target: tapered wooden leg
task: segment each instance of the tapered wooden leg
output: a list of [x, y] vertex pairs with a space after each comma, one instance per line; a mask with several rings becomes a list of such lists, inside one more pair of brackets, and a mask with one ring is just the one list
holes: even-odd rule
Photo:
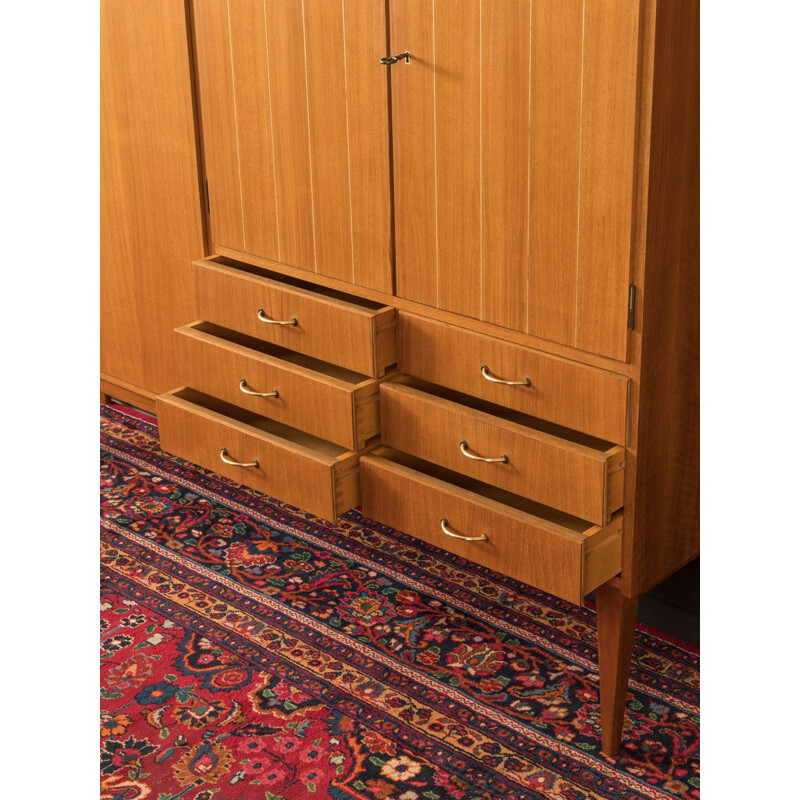
[[111, 396], [101, 390], [100, 393], [100, 403], [108, 405], [111, 401]]
[[602, 740], [602, 751], [609, 756], [615, 756], [619, 753], [624, 717], [638, 598], [624, 597], [618, 587], [606, 583], [595, 591], [597, 610], [598, 654], [600, 685]]

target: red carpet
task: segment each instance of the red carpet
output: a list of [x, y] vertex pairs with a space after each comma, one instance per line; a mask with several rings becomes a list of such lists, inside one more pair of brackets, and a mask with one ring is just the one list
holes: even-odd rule
[[161, 453], [154, 424], [116, 408], [103, 407], [101, 449], [102, 638], [101, 797], [107, 800], [267, 800], [304, 798], [430, 800], [493, 798], [699, 798], [699, 658], [694, 648], [643, 630], [637, 632], [622, 755], [614, 760], [600, 755], [594, 615], [467, 562], [351, 512], [336, 526]]

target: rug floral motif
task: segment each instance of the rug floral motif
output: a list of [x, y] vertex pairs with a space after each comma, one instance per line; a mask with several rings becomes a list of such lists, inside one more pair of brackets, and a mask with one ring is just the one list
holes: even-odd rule
[[364, 517], [355, 509], [334, 525], [161, 452], [154, 423], [104, 405], [101, 422], [101, 800], [299, 800], [306, 797], [345, 800], [456, 800], [546, 798], [553, 800], [699, 798], [699, 658], [694, 648], [646, 630], [637, 630], [621, 756], [612, 759], [601, 754], [594, 614], [473, 564]]

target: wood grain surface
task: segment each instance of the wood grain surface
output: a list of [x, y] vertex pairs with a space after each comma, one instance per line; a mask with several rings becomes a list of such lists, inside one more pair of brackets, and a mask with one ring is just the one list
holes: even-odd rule
[[146, 399], [177, 385], [173, 328], [196, 317], [193, 292], [185, 290], [191, 283], [191, 261], [204, 251], [201, 198], [192, 101], [192, 88], [185, 8], [182, 0], [145, 0], [134, 5], [118, 0], [104, 0], [100, 6], [100, 300], [101, 306], [100, 369], [106, 379], [119, 387], [115, 397], [129, 391]]
[[[626, 444], [626, 425], [628, 381], [625, 377], [540, 353], [498, 339], [402, 312], [399, 319], [400, 371], [433, 383], [438, 384], [619, 444]], [[503, 386], [486, 380], [481, 373], [482, 366], [488, 366], [491, 375], [506, 380], [520, 381], [528, 377], [531, 386]]]
[[388, 74], [378, 60], [385, 55], [386, 33], [385, 2], [375, 0], [194, 0], [200, 108], [203, 130], [204, 161], [209, 184], [211, 239], [214, 252], [225, 246], [324, 275], [386, 291], [393, 288], [388, 110]]
[[[377, 381], [277, 347], [215, 328], [204, 322], [177, 329], [180, 382], [203, 393], [294, 427], [352, 450], [361, 449], [378, 431], [378, 388]], [[241, 380], [246, 382], [245, 389], [263, 393], [278, 392], [277, 397], [256, 397], [242, 391]]]
[[632, 341], [632, 362], [639, 372], [634, 375], [631, 409], [633, 445], [628, 458], [634, 467], [626, 481], [625, 502], [633, 527], [625, 542], [623, 588], [626, 595], [639, 596], [698, 555], [700, 547], [700, 448], [699, 433], [700, 381], [699, 122], [699, 3], [694, 0], [680, 4], [644, 3], [648, 47], [643, 58], [649, 97], [643, 101], [642, 114], [651, 115], [651, 126], [641, 125], [648, 147], [640, 146], [644, 162], [637, 202], [639, 312]]
[[[616, 563], [605, 564], [605, 573], [591, 573], [588, 584], [584, 584], [584, 560], [586, 547], [599, 545], [608, 538], [619, 540], [622, 522], [619, 516], [606, 528], [578, 523], [570, 527], [535, 515], [480, 493], [480, 485], [476, 482], [467, 489], [420, 470], [420, 462], [385, 448], [380, 448], [361, 460], [363, 514], [473, 561], [578, 604], [582, 603], [583, 594], [619, 572], [619, 547]], [[444, 534], [440, 523], [444, 517], [448, 528], [459, 535], [475, 537], [485, 533], [488, 541], [462, 541]]]
[[392, 50], [411, 52], [411, 63], [392, 66], [392, 95], [397, 288], [402, 297], [623, 361], [627, 358], [627, 317], [635, 153], [639, 17], [638, 0], [575, 0], [571, 2], [520, 0], [402, 0], [390, 3]]
[[[357, 481], [353, 483], [351, 473], [358, 468], [358, 455], [305, 433], [221, 402], [185, 388], [158, 396], [157, 403], [161, 449], [205, 467], [245, 485], [309, 511], [332, 522], [342, 513], [360, 502]], [[230, 466], [219, 457], [224, 447], [229, 458], [242, 463], [257, 462], [254, 467]]]
[[[314, 357], [372, 377], [380, 377], [396, 359], [392, 348], [394, 337], [394, 309], [372, 308], [249, 273], [236, 268], [205, 260], [195, 262], [195, 280], [198, 314], [207, 321]], [[269, 319], [279, 321], [297, 320], [297, 325], [278, 325], [260, 321], [258, 314], [260, 308]], [[384, 363], [376, 365], [379, 355]], [[378, 331], [389, 331], [379, 336]]]
[[[414, 383], [402, 378], [400, 382], [383, 383], [380, 392], [381, 424], [381, 441], [386, 445], [600, 525], [606, 524], [622, 504], [621, 493], [609, 502], [608, 471], [624, 467], [624, 447], [610, 446], [603, 450], [576, 443], [541, 430], [520, 421], [503, 417], [502, 412], [492, 414], [415, 387]], [[468, 453], [485, 457], [507, 457], [505, 462], [481, 462], [469, 458], [461, 450], [461, 442], [466, 442]]]

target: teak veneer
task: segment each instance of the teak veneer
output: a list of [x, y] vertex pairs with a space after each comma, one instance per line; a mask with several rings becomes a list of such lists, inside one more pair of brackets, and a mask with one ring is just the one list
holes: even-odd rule
[[[361, 503], [358, 470], [359, 454], [280, 423], [240, 409], [190, 389], [183, 388], [158, 396], [157, 407], [161, 446], [165, 451], [174, 453], [269, 495], [282, 498], [323, 518], [335, 521], [338, 515]], [[221, 453], [224, 449], [229, 460], [240, 462], [238, 466], [226, 463]]]
[[[479, 482], [387, 448], [378, 448], [373, 455], [362, 458], [363, 511], [367, 515], [466, 558], [578, 604], [586, 594], [619, 573], [621, 560], [622, 515], [618, 514], [606, 526], [594, 525], [509, 493], [487, 487]], [[485, 541], [461, 541], [445, 533], [442, 525], [453, 533], [468, 537], [485, 537]]]
[[[603, 751], [613, 757], [620, 747], [637, 598], [699, 553], [699, 3], [695, 0], [566, 0], [560, 4], [527, 0], [148, 0], [136, 5], [106, 0], [101, 5], [102, 393], [157, 408], [163, 448], [331, 520], [363, 499], [365, 514], [578, 604], [593, 589], [597, 598]], [[406, 52], [409, 58], [381, 64], [387, 55]]]
[[319, 359], [340, 365], [361, 374], [379, 377], [396, 364], [395, 343], [395, 310], [354, 296], [343, 297], [340, 293], [290, 284], [247, 270], [247, 265], [230, 262], [201, 260], [194, 263], [197, 306], [199, 316], [208, 321]]
[[[555, 433], [556, 427], [524, 415], [469, 402], [468, 398], [405, 379], [400, 382], [384, 383], [381, 387], [381, 440], [384, 444], [517, 494], [530, 497], [541, 503], [601, 525], [608, 523], [611, 514], [623, 505], [624, 447], [602, 442], [562, 429]], [[498, 459], [502, 461], [479, 461], [469, 455]]]
[[379, 432], [378, 381], [340, 367], [200, 321], [176, 330], [181, 382], [201, 392], [307, 432], [349, 449], [360, 450]]

